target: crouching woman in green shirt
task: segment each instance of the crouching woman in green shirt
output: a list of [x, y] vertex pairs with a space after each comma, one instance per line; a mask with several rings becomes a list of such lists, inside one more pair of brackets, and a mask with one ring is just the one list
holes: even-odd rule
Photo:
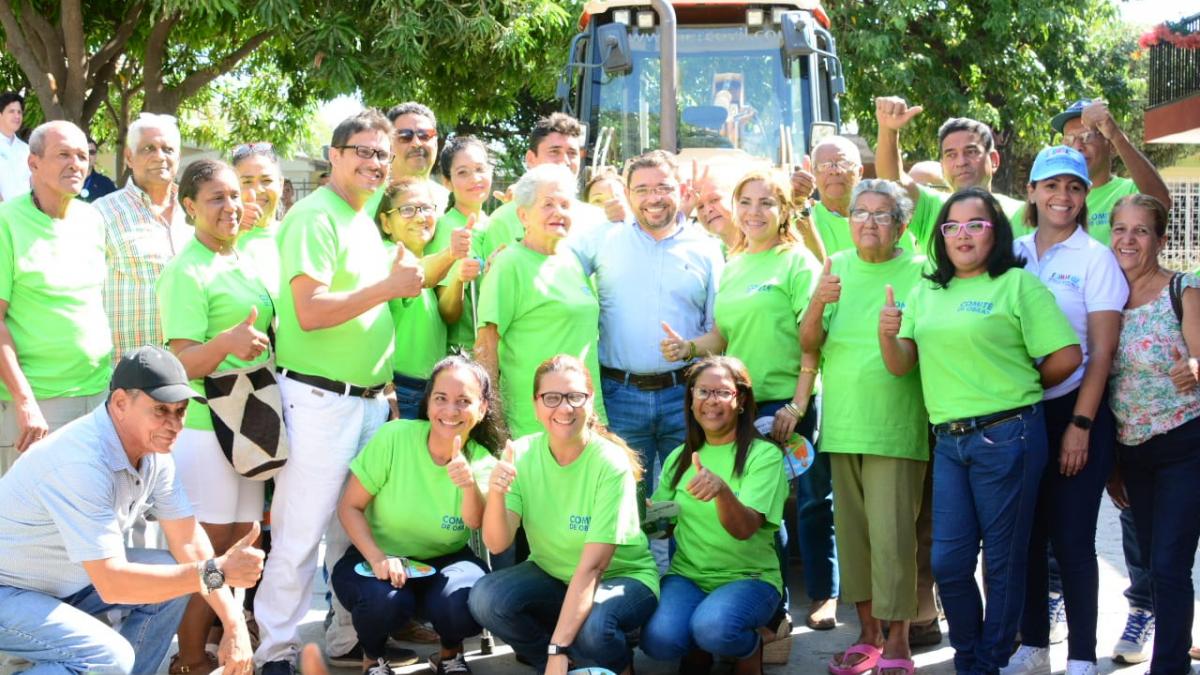
[[484, 544], [495, 554], [511, 546], [517, 527], [523, 525], [531, 548], [528, 561], [483, 577], [470, 596], [470, 609], [476, 620], [513, 647], [514, 651], [540, 672], [559, 675], [569, 670], [568, 659], [593, 663], [619, 673], [629, 671], [633, 656], [625, 635], [643, 625], [655, 609], [659, 587], [657, 570], [639, 522], [637, 483], [642, 472], [636, 456], [624, 443], [599, 427], [593, 407], [594, 387], [588, 368], [576, 357], [558, 355], [540, 364], [533, 379], [536, 418], [544, 430], [511, 443], [491, 474], [483, 525]]
[[641, 647], [651, 657], [660, 660], [682, 660], [680, 673], [707, 672], [715, 656], [739, 659], [734, 671], [739, 675], [762, 673], [762, 637], [759, 632], [767, 625], [781, 599], [782, 585], [780, 567], [774, 544], [788, 490], [782, 451], [759, 434], [755, 427], [756, 408], [747, 369], [739, 360], [729, 357], [707, 357], [689, 369], [685, 394], [686, 442], [667, 457], [654, 501], [676, 501], [680, 510], [674, 533], [677, 547], [663, 582], [660, 605], [642, 632]]
[[[882, 359], [890, 373], [901, 378], [914, 368], [921, 353], [921, 384], [935, 435], [932, 567], [946, 614], [958, 672], [995, 673], [1008, 662], [1023, 603], [1027, 548], [1041, 474], [1047, 457], [1047, 440], [1041, 401], [1044, 389], [1066, 379], [1083, 361], [1078, 338], [1049, 291], [1012, 252], [1012, 228], [993, 195], [979, 188], [970, 188], [951, 195], [939, 214], [934, 241], [934, 270], [911, 293], [903, 310], [896, 304], [892, 287], [887, 286], [878, 331]], [[986, 612], [973, 574], [982, 542], [987, 595]]]
[[430, 660], [436, 673], [470, 673], [463, 654], [462, 640], [481, 632], [466, 606], [475, 584], [485, 574], [485, 565], [468, 549], [469, 529], [480, 528], [485, 500], [479, 485], [489, 476], [504, 430], [490, 378], [481, 366], [456, 355], [436, 363], [416, 420], [395, 420], [384, 425], [352, 462], [347, 486], [338, 506], [338, 515], [353, 545], [335, 566], [331, 579], [336, 596], [348, 608], [363, 651], [365, 674], [390, 675], [385, 649], [389, 634], [418, 616], [428, 619], [441, 639], [441, 651]]

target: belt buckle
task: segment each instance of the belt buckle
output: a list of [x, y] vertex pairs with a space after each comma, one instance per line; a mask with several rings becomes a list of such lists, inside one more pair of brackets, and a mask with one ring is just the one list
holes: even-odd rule
[[951, 435], [961, 435], [970, 431], [974, 426], [969, 422], [955, 421], [949, 423], [949, 426], [948, 430]]

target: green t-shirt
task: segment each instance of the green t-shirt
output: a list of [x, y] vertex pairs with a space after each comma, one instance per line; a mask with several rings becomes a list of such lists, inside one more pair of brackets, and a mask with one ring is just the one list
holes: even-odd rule
[[524, 237], [524, 226], [519, 220], [515, 203], [508, 202], [495, 209], [489, 217], [488, 222], [488, 227], [480, 239], [479, 250], [481, 258], [485, 261], [501, 246], [511, 245]]
[[[695, 499], [685, 488], [696, 472], [690, 455], [684, 456], [685, 445], [677, 447], [663, 463], [662, 478], [653, 496], [654, 501], [675, 501], [680, 509], [674, 533], [677, 546], [667, 573], [680, 575], [694, 582], [707, 594], [725, 584], [744, 579], [758, 579], [770, 584], [782, 592], [781, 574], [775, 548], [775, 534], [779, 527], [789, 490], [780, 449], [768, 441], [759, 439], [752, 442], [741, 476], [733, 477], [736, 447], [734, 443], [717, 446], [703, 445], [699, 451], [703, 466], [726, 482], [742, 505], [764, 516], [764, 523], [749, 539], [740, 540], [731, 535], [719, 521], [716, 499], [706, 502]], [[690, 464], [675, 488], [669, 487], [680, 460]]]
[[[921, 186], [919, 196], [914, 205], [914, 212], [910, 222], [909, 231], [919, 243], [916, 252], [929, 254], [928, 245], [936, 227], [937, 218], [942, 208], [951, 195]], [[1034, 231], [1023, 221], [1023, 212], [1024, 202], [1012, 198], [1005, 195], [993, 192], [993, 195], [1010, 221], [1014, 239]]]
[[1040, 374], [1033, 361], [1065, 347], [1079, 344], [1078, 337], [1049, 290], [1031, 273], [1014, 267], [993, 280], [987, 273], [964, 279], [954, 278], [944, 290], [927, 281], [917, 284], [907, 301], [899, 336], [915, 340], [920, 356], [921, 382], [932, 424], [990, 414], [1037, 403], [1044, 397]]
[[282, 222], [279, 235], [280, 259], [280, 287], [290, 291], [281, 295], [278, 306], [277, 359], [279, 367], [361, 386], [376, 386], [391, 380], [394, 333], [391, 314], [384, 302], [337, 326], [307, 331], [300, 328], [289, 283], [297, 275], [305, 275], [325, 285], [334, 293], [354, 291], [383, 280], [389, 273], [392, 264], [375, 223], [366, 211], [355, 211], [332, 190], [326, 187], [318, 189], [294, 205]]
[[561, 466], [553, 456], [545, 433], [536, 433], [514, 441], [516, 476], [506, 497], [506, 508], [521, 517], [530, 548], [530, 560], [549, 575], [567, 584], [573, 575], [586, 543], [615, 544], [615, 553], [602, 578], [606, 580], [619, 577], [638, 580], [657, 595], [659, 590], [658, 572], [640, 525], [637, 482], [625, 450], [595, 434], [579, 457], [566, 466]]
[[278, 300], [280, 291], [280, 272], [278, 239], [279, 223], [273, 222], [263, 227], [255, 227], [239, 236], [235, 245], [236, 250], [247, 257], [251, 266], [258, 274], [273, 300]]
[[[837, 213], [830, 210], [818, 201], [812, 208], [813, 221], [821, 238], [828, 256], [843, 250], [854, 250], [855, 246], [850, 231], [849, 219]], [[916, 250], [917, 244], [910, 227], [900, 238], [898, 244], [901, 248], [911, 251]]]
[[721, 277], [714, 310], [717, 327], [728, 343], [726, 353], [743, 361], [749, 371], [756, 401], [791, 400], [795, 393], [801, 358], [797, 322], [807, 305], [815, 284], [821, 273], [821, 267], [803, 245], [793, 245], [755, 253], [740, 253], [727, 262]]
[[[252, 306], [259, 309], [255, 327], [265, 334], [273, 321], [274, 309], [266, 286], [262, 283], [247, 257], [235, 254], [218, 255], [194, 237], [186, 243], [180, 253], [165, 266], [157, 282], [156, 292], [165, 343], [175, 339], [183, 339], [206, 343], [224, 331], [246, 320]], [[185, 426], [191, 430], [213, 430], [213, 425], [208, 406], [190, 399]], [[270, 354], [266, 351], [252, 361], [243, 361], [229, 354], [214, 372], [257, 365], [266, 362]], [[204, 394], [203, 377], [191, 381], [191, 385], [199, 394]]]
[[839, 301], [825, 306], [822, 324], [828, 335], [821, 350], [824, 393], [820, 435], [822, 452], [855, 453], [918, 460], [928, 460], [928, 416], [923, 399], [919, 368], [898, 379], [886, 370], [879, 351], [878, 318], [885, 301], [885, 286], [890, 284], [895, 292], [898, 306], [905, 308], [905, 301], [920, 280], [926, 259], [906, 251], [883, 263], [863, 262], [855, 251], [845, 251], [832, 256], [832, 273], [840, 277], [842, 289]]
[[[480, 325], [495, 324], [499, 333], [500, 390], [509, 426], [514, 438], [536, 432], [542, 429], [535, 416], [533, 377], [537, 368], [543, 361], [559, 354], [568, 354], [582, 359], [587, 365], [594, 383], [601, 382], [597, 352], [599, 332], [599, 303], [575, 255], [563, 246], [552, 256], [540, 254], [522, 245], [513, 245], [505, 249], [493, 260], [491, 269], [481, 285], [478, 311]], [[601, 394], [597, 388], [595, 395], [595, 409], [601, 420], [606, 421]]]
[[[12, 337], [19, 364], [36, 399], [95, 395], [106, 390], [111, 372], [112, 338], [103, 303], [103, 289], [106, 273], [104, 224], [95, 208], [80, 200], [72, 200], [63, 219], [52, 219], [34, 205], [29, 193], [0, 204], [0, 299], [9, 304], [4, 321]], [[12, 400], [11, 392], [0, 382], [0, 400]]]
[[1091, 189], [1087, 196], [1086, 201], [1088, 212], [1088, 233], [1107, 247], [1111, 245], [1111, 230], [1110, 217], [1112, 209], [1120, 198], [1140, 192], [1132, 179], [1113, 176], [1107, 183], [1102, 186]]
[[[447, 351], [456, 347], [468, 354], [474, 347], [476, 328], [473, 321], [473, 303], [470, 285], [465, 285], [463, 293], [463, 310], [459, 320], [447, 328]], [[427, 255], [438, 253], [449, 247], [452, 231], [466, 227], [467, 217], [456, 209], [452, 208], [437, 221], [435, 235], [425, 249]], [[484, 261], [483, 246], [490, 221], [487, 215], [481, 212], [473, 229], [471, 256]], [[456, 261], [442, 280], [438, 284], [439, 288], [449, 286], [453, 280], [458, 278], [461, 261]], [[477, 289], [482, 279], [478, 278], [474, 283]]]
[[[417, 379], [428, 379], [436, 363], [446, 355], [446, 343], [447, 329], [438, 310], [438, 300], [434, 288], [423, 288], [420, 294], [414, 298], [397, 298], [389, 301], [388, 306], [394, 323], [395, 345], [393, 356], [394, 372]], [[397, 245], [392, 242], [384, 242], [389, 255], [394, 257]]]
[[[435, 464], [428, 448], [430, 422], [426, 420], [394, 420], [383, 425], [351, 463], [350, 470], [373, 498], [364, 512], [378, 547], [391, 556], [404, 556], [425, 560], [457, 552], [467, 545], [470, 534], [462, 518], [463, 491], [452, 483], [444, 466]], [[491, 470], [496, 462], [486, 449], [469, 439], [463, 450], [479, 488], [485, 495]]]

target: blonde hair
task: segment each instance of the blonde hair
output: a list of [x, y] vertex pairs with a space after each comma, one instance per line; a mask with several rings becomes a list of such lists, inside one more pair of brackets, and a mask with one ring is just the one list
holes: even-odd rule
[[[745, 174], [736, 184], [732, 193], [735, 226], [741, 231], [737, 215], [737, 202], [744, 188], [749, 184], [755, 182], [763, 182], [768, 188], [774, 198], [779, 202], [780, 216], [778, 231], [781, 247], [790, 247], [800, 242], [800, 234], [792, 225], [793, 213], [790, 184], [777, 171], [758, 169]], [[742, 252], [748, 247], [748, 241], [743, 232], [738, 243], [728, 252], [731, 256]]]

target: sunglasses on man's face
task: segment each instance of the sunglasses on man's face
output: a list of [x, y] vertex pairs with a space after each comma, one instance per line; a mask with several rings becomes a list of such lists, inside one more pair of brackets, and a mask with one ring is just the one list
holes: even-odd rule
[[433, 138], [436, 138], [438, 134], [436, 129], [421, 129], [417, 130], [411, 129], [397, 129], [394, 134], [397, 139], [407, 143], [413, 141], [414, 137], [421, 142], [426, 142]]

